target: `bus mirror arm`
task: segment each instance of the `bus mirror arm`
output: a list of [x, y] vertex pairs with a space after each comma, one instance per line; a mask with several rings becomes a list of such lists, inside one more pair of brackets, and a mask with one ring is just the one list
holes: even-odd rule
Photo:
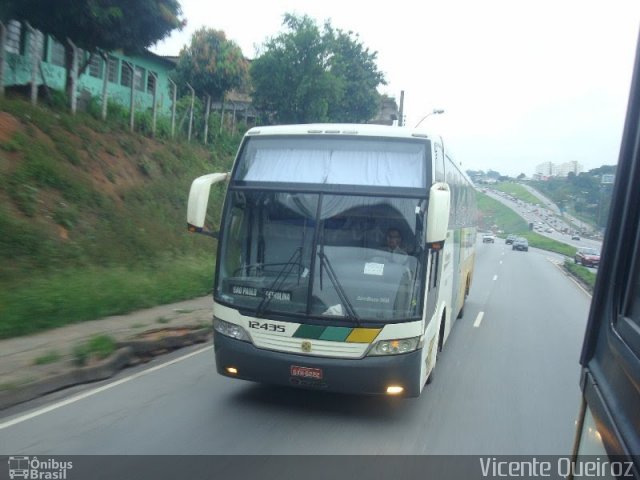
[[219, 232], [207, 231], [209, 230], [195, 228], [193, 225], [188, 224], [188, 231], [191, 233], [196, 233], [207, 236], [216, 239], [220, 238], [219, 237]]
[[227, 173], [215, 173], [202, 176], [195, 179], [192, 183], [191, 188], [189, 193], [187, 215], [187, 227], [190, 232], [199, 233], [210, 236], [214, 238], [218, 238], [218, 232], [205, 231], [204, 227], [211, 186], [217, 183], [228, 180], [231, 174]]
[[429, 196], [429, 200], [427, 208], [427, 222], [425, 236], [425, 240], [427, 244], [436, 244], [445, 240], [447, 234], [450, 211], [450, 190], [448, 184], [441, 182], [433, 184], [430, 189]]

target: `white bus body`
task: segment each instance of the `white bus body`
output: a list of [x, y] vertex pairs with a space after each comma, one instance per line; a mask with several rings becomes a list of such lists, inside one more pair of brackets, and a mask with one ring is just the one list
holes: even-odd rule
[[440, 138], [405, 128], [365, 125], [320, 124], [253, 128], [245, 134], [231, 174], [210, 174], [194, 180], [189, 197], [188, 230], [206, 234], [205, 217], [211, 184], [227, 181], [228, 187], [219, 236], [214, 295], [214, 345], [218, 373], [229, 377], [299, 387], [352, 393], [418, 396], [427, 382], [456, 317], [460, 315], [472, 280], [476, 233], [475, 192], [467, 177], [446, 154]]

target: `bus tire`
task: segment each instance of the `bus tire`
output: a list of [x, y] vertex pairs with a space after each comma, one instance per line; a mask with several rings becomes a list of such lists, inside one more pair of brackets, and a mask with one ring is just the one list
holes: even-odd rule
[[469, 293], [470, 283], [469, 278], [467, 278], [465, 284], [465, 291], [463, 301], [463, 303], [459, 312], [458, 313], [457, 318], [460, 319], [464, 316], [464, 311], [466, 303], [466, 299], [467, 299]]
[[[432, 383], [434, 374], [435, 366], [434, 364], [434, 366], [429, 374], [428, 378], [427, 376], [426, 384], [429, 385]], [[437, 352], [436, 354], [436, 359], [437, 357]]]
[[432, 369], [427, 378], [426, 383], [428, 385], [432, 383], [435, 369], [437, 365], [437, 361], [439, 354], [443, 347], [444, 331], [445, 324], [446, 318], [446, 311], [444, 311], [442, 316], [440, 329], [438, 337], [438, 344], [436, 348], [436, 360], [434, 365]]

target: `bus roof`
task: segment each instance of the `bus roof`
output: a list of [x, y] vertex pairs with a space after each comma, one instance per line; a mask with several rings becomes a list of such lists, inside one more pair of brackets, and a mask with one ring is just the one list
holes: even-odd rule
[[301, 124], [297, 125], [290, 125], [270, 126], [254, 127], [247, 131], [245, 135], [249, 136], [266, 135], [312, 135], [329, 134], [336, 135], [340, 134], [347, 135], [355, 135], [377, 137], [412, 138], [440, 138], [430, 136], [423, 130], [419, 130], [403, 127], [368, 124]]

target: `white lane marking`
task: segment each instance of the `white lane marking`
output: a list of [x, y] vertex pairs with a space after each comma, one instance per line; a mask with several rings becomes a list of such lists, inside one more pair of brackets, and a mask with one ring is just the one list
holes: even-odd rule
[[1, 430], [44, 414], [79, 401], [97, 394], [127, 382], [133, 380], [182, 361], [209, 350], [213, 348], [212, 345], [167, 362], [150, 368], [108, 384], [71, 397], [67, 399], [33, 411], [15, 418], [6, 422], [0, 423], [0, 430]]
[[473, 325], [477, 329], [480, 325], [484, 315], [484, 312], [479, 312], [477, 317]]
[[498, 277], [499, 276], [495, 275], [494, 274], [493, 281], [496, 281]]

